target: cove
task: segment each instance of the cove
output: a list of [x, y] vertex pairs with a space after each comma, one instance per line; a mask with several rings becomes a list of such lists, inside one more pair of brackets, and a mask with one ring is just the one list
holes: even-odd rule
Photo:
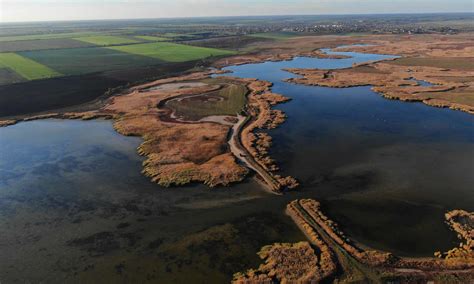
[[290, 84], [282, 80], [296, 76], [282, 70], [286, 68], [316, 68], [327, 69], [348, 68], [355, 63], [385, 59], [391, 56], [348, 52], [330, 52], [325, 49], [327, 53], [352, 56], [344, 59], [322, 59], [298, 57], [290, 61], [269, 62], [227, 67], [230, 76], [267, 80], [273, 83], [272, 91], [291, 98], [291, 102], [275, 107], [284, 111], [289, 119], [278, 128], [267, 132], [274, 138], [270, 155], [279, 162], [282, 174], [294, 176], [302, 183], [301, 190], [322, 201], [329, 216], [338, 222], [343, 230], [356, 240], [371, 247], [394, 252], [401, 255], [430, 256], [436, 250], [448, 249], [454, 245], [456, 239], [444, 223], [444, 213], [455, 208], [474, 210], [474, 194], [472, 190], [474, 166], [474, 116], [465, 113], [431, 107], [418, 103], [410, 103], [388, 100], [371, 91], [369, 86], [338, 89]]

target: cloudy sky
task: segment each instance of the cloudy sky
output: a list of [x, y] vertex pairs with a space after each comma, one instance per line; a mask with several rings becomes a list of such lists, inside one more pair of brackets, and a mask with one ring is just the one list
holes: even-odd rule
[[318, 14], [351, 14], [384, 13], [451, 12], [473, 12], [473, 6], [474, 0], [0, 0], [0, 21], [4, 22], [19, 21], [75, 20], [100, 19], [121, 19], [144, 18], [219, 16], [262, 15]]

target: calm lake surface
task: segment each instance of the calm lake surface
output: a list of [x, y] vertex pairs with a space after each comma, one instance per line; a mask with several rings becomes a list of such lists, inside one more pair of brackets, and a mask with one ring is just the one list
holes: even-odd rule
[[288, 114], [288, 119], [282, 126], [269, 132], [275, 139], [270, 153], [279, 163], [283, 173], [296, 177], [302, 184], [298, 191], [281, 196], [266, 194], [252, 178], [231, 187], [210, 189], [200, 185], [164, 189], [140, 175], [142, 159], [135, 153], [141, 139], [121, 136], [114, 131], [110, 121], [83, 121], [47, 120], [26, 122], [0, 129], [0, 282], [102, 282], [106, 281], [222, 283], [231, 279], [232, 273], [259, 265], [257, 253], [261, 246], [275, 242], [305, 240], [283, 211], [287, 202], [296, 198], [309, 197], [320, 199], [327, 213], [353, 238], [370, 246], [404, 255], [421, 256], [432, 255], [433, 251], [449, 249], [456, 244], [456, 239], [443, 222], [443, 212], [456, 208], [474, 211], [474, 132], [474, 117], [465, 113], [430, 107], [420, 104], [386, 100], [365, 87], [335, 89], [288, 84], [281, 80], [294, 76], [281, 68], [346, 68], [357, 62], [384, 59], [383, 55], [344, 53], [354, 57], [347, 59], [327, 59], [299, 58], [289, 61], [234, 66], [226, 68], [234, 72], [230, 76], [251, 77], [274, 82], [273, 91], [292, 98], [291, 102], [277, 106]]

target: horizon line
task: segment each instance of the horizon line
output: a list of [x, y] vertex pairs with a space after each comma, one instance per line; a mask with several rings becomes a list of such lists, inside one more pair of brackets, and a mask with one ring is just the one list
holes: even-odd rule
[[255, 17], [273, 17], [296, 16], [358, 16], [381, 15], [418, 15], [441, 14], [473, 14], [474, 17], [474, 11], [467, 12], [463, 11], [458, 11], [454, 12], [404, 12], [382, 13], [345, 13], [337, 14], [339, 13], [329, 14], [285, 14], [263, 15], [240, 15], [218, 16], [193, 16], [191, 17], [187, 16], [163, 17], [151, 18], [147, 17], [141, 18], [118, 18], [96, 19], [82, 19], [60, 20], [46, 20], [24, 21], [0, 21], [0, 25], [3, 24], [9, 24], [32, 23], [49, 23], [72, 22], [77, 22], [110, 21], [116, 21], [139, 20], [160, 20], [183, 19], [194, 19], [217, 18], [232, 18]]

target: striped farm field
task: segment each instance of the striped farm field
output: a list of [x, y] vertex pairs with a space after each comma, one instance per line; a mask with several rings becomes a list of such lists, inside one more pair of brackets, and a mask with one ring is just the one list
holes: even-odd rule
[[98, 36], [94, 36], [78, 37], [73, 39], [89, 43], [100, 46], [115, 45], [121, 44], [138, 43], [139, 41], [129, 38], [107, 35], [96, 35]]
[[138, 55], [140, 55], [158, 59], [170, 62], [182, 62], [200, 59], [212, 56], [230, 55], [236, 52], [226, 50], [200, 47], [164, 42], [157, 42], [155, 43], [149, 43], [129, 45], [109, 47], [111, 49]]
[[90, 47], [95, 45], [92, 44], [68, 38], [60, 38], [56, 39], [45, 39], [13, 41], [0, 41], [0, 52], [17, 52], [21, 51], [44, 50], [50, 49], [71, 48]]
[[0, 53], [0, 67], [5, 67], [10, 69], [14, 71], [18, 74], [26, 79], [31, 80], [47, 78], [55, 77], [61, 75], [61, 74], [48, 67], [37, 62], [19, 55], [15, 53]]
[[170, 40], [169, 38], [154, 36], [134, 36], [134, 38], [141, 39], [141, 40], [154, 41], [166, 41]]
[[73, 75], [84, 74], [109, 70], [117, 70], [137, 67], [140, 66], [149, 66], [163, 63], [163, 61], [157, 59], [124, 52], [104, 47], [90, 47], [88, 48], [79, 48], [57, 49], [19, 52], [20, 55], [40, 63], [66, 75]]
[[89, 36], [98, 34], [98, 32], [73, 32], [69, 33], [62, 33], [40, 34], [27, 35], [5, 36], [0, 36], [0, 42], [9, 41], [35, 40], [44, 39], [45, 39], [68, 38]]

